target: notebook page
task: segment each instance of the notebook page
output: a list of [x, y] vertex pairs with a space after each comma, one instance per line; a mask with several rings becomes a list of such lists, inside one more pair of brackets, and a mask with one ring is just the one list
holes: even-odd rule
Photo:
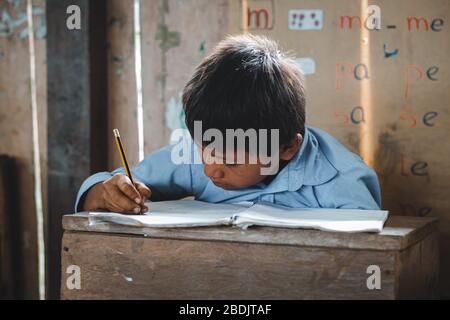
[[388, 216], [388, 211], [372, 210], [338, 209], [290, 208], [263, 203], [258, 203], [235, 216], [233, 224], [245, 228], [252, 225], [292, 228], [307, 228], [327, 231], [348, 232], [381, 232], [384, 224]]
[[177, 200], [173, 201], [151, 202], [146, 203], [150, 211], [143, 215], [126, 215], [117, 213], [105, 212], [89, 212], [89, 223], [107, 222], [122, 225], [141, 227], [162, 227], [166, 228], [173, 227], [197, 227], [202, 226], [225, 225], [231, 224], [233, 215], [247, 208], [249, 205], [229, 204], [215, 204], [192, 200]]

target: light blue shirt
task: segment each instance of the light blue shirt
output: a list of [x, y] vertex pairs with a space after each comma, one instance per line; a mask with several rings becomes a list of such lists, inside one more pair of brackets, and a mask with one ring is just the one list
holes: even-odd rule
[[[251, 187], [237, 190], [225, 190], [216, 186], [204, 173], [202, 164], [174, 164], [171, 160], [171, 151], [174, 145], [169, 145], [150, 154], [135, 167], [131, 169], [133, 177], [145, 184], [153, 190], [157, 190], [169, 199], [177, 199], [187, 196], [195, 196], [196, 200], [214, 203], [249, 201], [254, 202], [263, 201], [291, 207], [366, 209], [379, 209], [381, 205], [380, 187], [375, 172], [364, 163], [360, 157], [348, 150], [334, 138], [324, 131], [316, 128], [306, 127], [304, 140], [299, 151], [269, 184], [260, 183]], [[123, 168], [110, 172], [101, 172], [93, 175], [84, 181], [78, 193], [76, 203], [76, 211], [81, 211], [78, 207], [80, 200], [91, 187], [110, 178], [113, 174], [123, 172]]]

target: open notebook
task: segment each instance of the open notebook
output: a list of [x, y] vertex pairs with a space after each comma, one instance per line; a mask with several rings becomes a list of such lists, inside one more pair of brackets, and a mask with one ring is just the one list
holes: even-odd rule
[[389, 212], [378, 210], [330, 209], [298, 208], [289, 208], [261, 202], [255, 204], [248, 202], [233, 204], [215, 204], [192, 200], [179, 200], [175, 201], [151, 202], [147, 203], [150, 211], [144, 215], [124, 215], [116, 213], [102, 212], [89, 212], [89, 223], [105, 222], [138, 227], [162, 227], [166, 228], [179, 227], [192, 227], [226, 225], [233, 225], [246, 228], [252, 225], [289, 228], [303, 228], [342, 232], [381, 232]]

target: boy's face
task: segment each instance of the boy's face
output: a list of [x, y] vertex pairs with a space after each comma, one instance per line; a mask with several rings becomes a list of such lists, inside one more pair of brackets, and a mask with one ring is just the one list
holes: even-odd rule
[[[205, 152], [207, 148], [201, 147], [199, 148], [204, 166], [204, 172], [207, 177], [209, 177], [214, 184], [219, 187], [228, 190], [241, 189], [253, 186], [265, 180], [268, 176], [261, 173], [263, 168], [271, 167], [271, 164], [262, 164], [259, 158], [255, 157], [256, 161], [251, 158], [248, 152], [241, 151], [241, 155], [245, 161], [243, 164], [238, 163], [239, 151], [234, 151], [234, 159], [232, 159], [233, 164], [227, 164], [227, 160], [226, 155], [219, 154], [214, 151], [210, 152]], [[302, 140], [302, 136], [298, 135], [290, 148], [281, 148], [276, 159], [287, 161], [291, 160], [300, 148]], [[206, 157], [211, 157], [212, 155], [213, 159], [206, 159]], [[277, 175], [278, 171], [272, 173]]]
[[204, 172], [206, 176], [208, 176], [215, 185], [221, 188], [229, 190], [246, 188], [257, 184], [263, 181], [268, 176], [260, 174], [262, 166], [260, 163], [256, 164], [225, 164], [227, 163], [219, 164], [208, 164], [204, 163]]

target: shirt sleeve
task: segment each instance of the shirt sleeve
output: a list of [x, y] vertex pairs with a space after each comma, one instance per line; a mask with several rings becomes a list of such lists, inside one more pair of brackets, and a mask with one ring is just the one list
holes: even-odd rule
[[356, 169], [352, 172], [348, 172], [344, 174], [339, 174], [336, 178], [325, 184], [315, 188], [316, 195], [321, 207], [328, 208], [353, 209], [374, 210], [379, 210], [381, 206], [381, 193], [376, 173], [371, 168]]
[[[192, 172], [190, 163], [177, 163], [172, 160], [172, 150], [177, 146], [176, 144], [167, 146], [150, 154], [136, 166], [131, 169], [133, 178], [143, 183], [153, 191], [158, 194], [163, 195], [165, 200], [178, 199], [187, 196], [192, 195]], [[110, 172], [102, 172], [92, 175], [83, 182], [77, 195], [75, 206], [75, 212], [81, 211], [80, 207], [88, 190], [97, 184], [110, 178], [115, 174], [124, 172], [123, 167]]]

